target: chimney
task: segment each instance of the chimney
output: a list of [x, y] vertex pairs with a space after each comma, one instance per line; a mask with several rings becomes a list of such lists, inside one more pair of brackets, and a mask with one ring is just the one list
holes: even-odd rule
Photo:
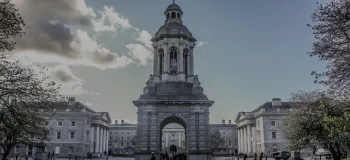
[[121, 120], [121, 124], [124, 124], [124, 120]]
[[118, 124], [118, 120], [115, 120], [115, 124]]
[[225, 120], [222, 120], [222, 124], [225, 124]]
[[273, 98], [272, 101], [272, 107], [280, 107], [281, 105], [281, 99], [279, 98]]
[[74, 106], [75, 102], [75, 97], [68, 97], [68, 105], [70, 106]]
[[231, 120], [229, 120], [229, 124], [231, 124]]
[[75, 97], [68, 97], [68, 102], [75, 102]]

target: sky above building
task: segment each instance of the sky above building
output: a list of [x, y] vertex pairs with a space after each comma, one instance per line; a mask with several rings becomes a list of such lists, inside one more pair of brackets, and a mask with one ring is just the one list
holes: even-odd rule
[[[20, 12], [26, 24], [24, 37], [18, 40], [18, 45], [15, 53], [26, 66], [30, 66], [37, 70], [36, 64], [48, 67], [47, 74], [55, 81], [62, 85], [61, 92], [64, 96], [74, 96], [79, 101], [97, 111], [108, 111], [112, 119], [123, 119], [131, 123], [136, 123], [137, 109], [131, 101], [138, 99], [152, 71], [153, 51], [150, 40], [153, 35], [165, 21], [164, 10], [173, 1], [169, 0], [120, 0], [116, 1], [106, 0], [57, 0], [53, 1], [39, 0], [13, 0]], [[234, 120], [239, 111], [250, 111], [273, 98], [280, 98], [284, 101], [288, 101], [290, 94], [299, 90], [310, 90], [323, 87], [312, 83], [314, 79], [310, 74], [312, 70], [322, 71], [326, 64], [306, 55], [312, 48], [313, 39], [312, 30], [306, 26], [311, 20], [310, 15], [316, 7], [316, 1], [295, 0], [291, 1], [269, 0], [262, 1], [204, 0], [199, 1], [175, 0], [184, 13], [183, 22], [198, 41], [195, 50], [195, 72], [199, 77], [205, 92], [211, 100], [216, 101], [210, 110], [210, 123], [221, 123], [221, 119]]]

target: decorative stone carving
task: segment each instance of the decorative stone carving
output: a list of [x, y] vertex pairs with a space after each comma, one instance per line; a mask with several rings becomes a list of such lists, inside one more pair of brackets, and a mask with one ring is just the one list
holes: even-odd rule
[[196, 87], [200, 87], [201, 83], [200, 84], [197, 74], [195, 77], [194, 75], [193, 86]]
[[171, 59], [170, 72], [173, 73], [177, 73], [177, 60], [175, 59]]

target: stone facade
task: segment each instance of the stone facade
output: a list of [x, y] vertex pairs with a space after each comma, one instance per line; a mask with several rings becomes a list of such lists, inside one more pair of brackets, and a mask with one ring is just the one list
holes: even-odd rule
[[121, 123], [116, 122], [115, 124], [110, 124], [109, 127], [110, 132], [109, 135], [110, 136], [109, 141], [109, 154], [119, 156], [133, 156], [134, 154], [135, 137], [136, 133], [137, 125], [135, 124], [130, 124], [124, 123], [123, 119]]
[[174, 123], [166, 125], [162, 131], [162, 147], [163, 152], [165, 150], [169, 152], [170, 152], [170, 146], [174, 145], [175, 146], [177, 147], [177, 151], [180, 152], [185, 152], [186, 147], [185, 138], [185, 132], [184, 128], [181, 125]]
[[273, 152], [279, 151], [286, 150], [286, 143], [281, 131], [281, 126], [284, 121], [284, 117], [292, 110], [292, 102], [283, 102], [278, 98], [274, 98], [271, 102], [267, 102], [251, 112], [239, 112], [237, 116], [235, 121], [238, 127], [238, 151], [241, 153], [246, 153], [251, 156], [255, 153], [260, 154], [258, 153], [262, 152], [270, 157]]
[[[49, 128], [52, 132], [49, 138], [50, 140], [45, 142], [45, 151], [52, 153], [53, 151], [57, 157], [82, 156], [86, 156], [87, 152], [93, 153], [100, 154], [107, 150], [108, 146], [108, 128], [107, 126], [110, 122], [110, 118], [108, 112], [96, 112], [79, 102], [76, 102], [74, 97], [70, 97], [68, 102], [58, 104], [53, 108], [54, 112], [54, 116], [46, 121], [44, 125]], [[34, 156], [38, 148], [31, 146], [19, 145], [13, 148], [12, 154], [17, 154], [21, 156]]]
[[159, 152], [163, 149], [161, 140], [163, 127], [171, 123], [177, 123], [183, 126], [186, 131], [186, 150], [189, 159], [209, 159], [211, 155], [208, 142], [209, 130], [209, 108], [214, 102], [208, 99], [204, 93], [197, 75], [194, 74], [194, 59], [193, 50], [195, 46], [196, 39], [192, 35], [190, 31], [182, 23], [182, 17], [183, 13], [181, 9], [176, 3], [170, 4], [164, 13], [166, 19], [164, 25], [160, 27], [151, 41], [154, 48], [154, 58], [153, 73], [147, 82], [143, 92], [139, 99], [133, 102], [136, 107], [138, 107], [137, 114], [137, 136], [135, 150], [135, 160], [148, 159], [152, 152]]
[[225, 123], [225, 119], [224, 121], [223, 119], [222, 124], [210, 124], [210, 130], [213, 131], [219, 131], [220, 133], [221, 139], [223, 140], [222, 143], [220, 143], [219, 147], [215, 150], [213, 154], [219, 156], [226, 156], [239, 153], [238, 152], [238, 143], [237, 126], [236, 124], [232, 124], [230, 119], [229, 122], [230, 123]]

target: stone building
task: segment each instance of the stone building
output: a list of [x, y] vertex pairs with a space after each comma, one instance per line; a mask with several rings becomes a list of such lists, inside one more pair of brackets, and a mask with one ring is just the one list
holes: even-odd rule
[[213, 131], [219, 131], [221, 136], [220, 138], [224, 141], [222, 141], [217, 149], [215, 149], [213, 154], [219, 156], [224, 156], [228, 155], [237, 154], [238, 152], [237, 148], [238, 146], [238, 145], [237, 124], [232, 124], [230, 119], [227, 124], [226, 122], [225, 124], [225, 120], [222, 120], [222, 124], [210, 124], [210, 130]]
[[[108, 128], [107, 126], [110, 122], [110, 118], [108, 112], [97, 112], [93, 110], [81, 103], [76, 101], [74, 97], [70, 97], [67, 102], [60, 103], [54, 106], [53, 110], [55, 115], [50, 119], [46, 120], [44, 126], [49, 128], [52, 132], [50, 136], [50, 141], [44, 142], [46, 151], [51, 153], [54, 152], [56, 157], [83, 156], [88, 152], [93, 153], [99, 154], [107, 151], [108, 145]], [[12, 154], [17, 154], [21, 156], [34, 156], [37, 149], [35, 146], [29, 146], [19, 145], [13, 148]]]
[[135, 160], [149, 159], [152, 152], [157, 152], [163, 149], [162, 144], [162, 130], [167, 124], [174, 123], [180, 124], [186, 130], [185, 140], [188, 159], [196, 160], [211, 159], [211, 153], [208, 139], [210, 130], [209, 125], [209, 108], [215, 102], [208, 99], [204, 92], [198, 77], [194, 72], [194, 49], [196, 40], [188, 29], [183, 23], [182, 18], [184, 13], [178, 5], [174, 3], [168, 6], [164, 12], [165, 22], [158, 30], [151, 40], [154, 51], [153, 73], [148, 80], [140, 97], [133, 102], [137, 109], [137, 131], [135, 151]]
[[168, 125], [164, 127], [162, 135], [162, 141], [163, 151], [165, 150], [169, 152], [170, 146], [174, 145], [175, 146], [177, 147], [177, 151], [180, 152], [185, 152], [186, 145], [185, 140], [185, 132], [184, 128], [181, 125], [174, 123], [170, 124], [168, 124]]
[[107, 127], [109, 127], [109, 154], [119, 156], [133, 156], [134, 154], [134, 143], [135, 145], [134, 137], [135, 139], [137, 125], [135, 124], [129, 124], [124, 122], [122, 119], [120, 124], [116, 119], [115, 124], [111, 124]]
[[284, 150], [286, 149], [286, 143], [284, 138], [281, 132], [281, 126], [284, 122], [284, 118], [292, 109], [292, 102], [281, 102], [281, 99], [277, 98], [273, 98], [271, 102], [267, 102], [250, 112], [239, 112], [235, 120], [238, 130], [238, 149], [239, 153], [246, 153], [250, 155], [257, 154], [261, 152], [269, 156], [274, 152]]

